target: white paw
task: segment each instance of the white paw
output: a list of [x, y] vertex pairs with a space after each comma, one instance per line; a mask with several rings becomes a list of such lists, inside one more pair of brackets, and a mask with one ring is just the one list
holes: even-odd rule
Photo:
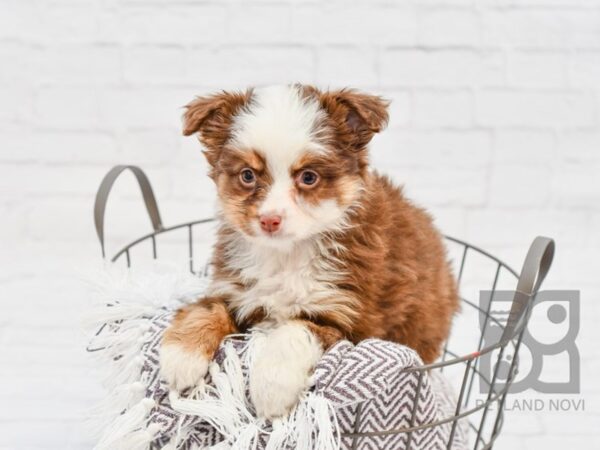
[[194, 387], [201, 384], [207, 372], [210, 361], [200, 352], [191, 352], [186, 350], [179, 345], [175, 344], [167, 344], [160, 347], [160, 372], [171, 388], [181, 391], [189, 387]]
[[250, 395], [258, 416], [271, 419], [283, 416], [290, 412], [298, 401], [301, 395], [309, 386], [310, 375], [312, 370], [322, 354], [322, 349], [316, 338], [302, 325], [291, 323], [276, 328], [257, 340], [256, 353], [250, 369]]

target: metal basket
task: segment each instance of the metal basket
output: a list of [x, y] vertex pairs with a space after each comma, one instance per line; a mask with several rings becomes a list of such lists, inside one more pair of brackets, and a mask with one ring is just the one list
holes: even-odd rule
[[[519, 350], [537, 292], [551, 265], [554, 253], [554, 242], [550, 238], [536, 237], [529, 249], [520, 274], [498, 258], [483, 250], [453, 237], [446, 237], [448, 246], [457, 248], [457, 277], [464, 313], [474, 311], [480, 320], [479, 327], [475, 324], [466, 327], [477, 331], [476, 338], [468, 345], [476, 351], [464, 352], [454, 350], [446, 343], [441, 361], [411, 369], [419, 373], [416, 398], [419, 398], [422, 376], [427, 371], [437, 370], [458, 373], [457, 396], [454, 414], [435, 422], [424, 425], [365, 433], [344, 433], [341, 438], [350, 440], [350, 448], [358, 449], [362, 438], [405, 433], [407, 448], [411, 448], [411, 436], [415, 431], [452, 423], [447, 449], [451, 449], [459, 421], [468, 421], [469, 440], [474, 450], [492, 449], [499, 435], [504, 421], [503, 409], [508, 392], [517, 374]], [[125, 261], [129, 268], [132, 264], [132, 250], [146, 244], [150, 246], [146, 258], [159, 258], [158, 244], [159, 238], [176, 230], [186, 230], [188, 267], [192, 273], [206, 275], [207, 266], [197, 264], [194, 246], [196, 230], [215, 219], [198, 220], [167, 227], [163, 226], [157, 203], [148, 178], [140, 168], [135, 166], [117, 166], [110, 170], [103, 180], [96, 195], [94, 210], [95, 226], [103, 254], [106, 258], [104, 235], [104, 217], [107, 200], [114, 182], [122, 172], [128, 170], [133, 173], [140, 187], [153, 231], [138, 238], [121, 249], [111, 258], [110, 262]], [[465, 297], [465, 271], [467, 261], [475, 257], [479, 258], [478, 266], [482, 266], [484, 261], [491, 267], [490, 284], [477, 286], [479, 291], [491, 291], [491, 300], [484, 308], [475, 299]], [[491, 313], [495, 302], [494, 293], [499, 292], [499, 281], [502, 275], [508, 275], [512, 298], [505, 322]], [[484, 342], [485, 331], [492, 325], [500, 327], [501, 337], [491, 344]], [[492, 362], [490, 374], [482, 373], [482, 360], [487, 357]], [[504, 361], [510, 361], [502, 383], [499, 369]], [[476, 377], [487, 388], [477, 394], [474, 389]], [[355, 430], [360, 430], [361, 414], [359, 405], [357, 412]], [[412, 423], [414, 423], [418, 402], [413, 402]], [[473, 400], [478, 395], [478, 401]]]

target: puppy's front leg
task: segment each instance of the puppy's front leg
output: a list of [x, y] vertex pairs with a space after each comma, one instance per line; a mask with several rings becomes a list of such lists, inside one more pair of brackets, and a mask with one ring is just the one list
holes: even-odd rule
[[325, 350], [336, 341], [342, 338], [342, 334], [336, 328], [325, 326], [320, 326], [308, 321], [300, 320], [291, 320], [266, 333], [257, 343], [256, 353], [250, 367], [250, 395], [258, 416], [271, 419], [285, 415], [295, 406], [302, 392], [309, 387], [309, 379], [313, 369]]
[[176, 314], [170, 326], [165, 331], [160, 351], [160, 366], [161, 373], [171, 387], [180, 390], [198, 385], [204, 377], [208, 369], [209, 364], [224, 337], [237, 331], [236, 326], [228, 310], [223, 298], [212, 297], [202, 299], [196, 303], [180, 309]]

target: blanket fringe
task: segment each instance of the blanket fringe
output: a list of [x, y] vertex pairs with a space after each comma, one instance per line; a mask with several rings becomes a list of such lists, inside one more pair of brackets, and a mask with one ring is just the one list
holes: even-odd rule
[[[94, 313], [90, 324], [104, 329], [91, 339], [90, 347], [102, 350], [93, 353], [109, 369], [105, 383], [112, 391], [103, 403], [93, 411], [93, 416], [109, 419], [95, 450], [145, 450], [160, 435], [161, 424], [148, 422], [155, 400], [145, 397], [147, 384], [142, 377], [142, 347], [148, 342], [152, 318], [177, 308], [164, 309], [165, 300], [181, 304], [187, 299], [197, 298], [204, 290], [206, 283], [195, 278], [178, 275], [168, 277], [150, 274], [151, 282], [129, 277], [100, 284], [99, 308]], [[211, 450], [237, 449], [241, 450], [256, 449], [266, 441], [266, 450], [334, 450], [340, 448], [340, 433], [333, 407], [328, 400], [314, 393], [305, 393], [298, 405], [287, 417], [277, 420], [269, 428], [263, 419], [256, 418], [247, 397], [247, 375], [243, 368], [251, 365], [255, 350], [263, 337], [259, 330], [246, 341], [242, 359], [231, 341], [225, 341], [223, 367], [214, 363], [208, 368], [212, 384], [200, 386], [185, 399], [175, 392], [169, 394], [170, 406], [180, 414], [197, 416], [210, 424], [223, 436], [223, 440]], [[162, 450], [175, 450], [195, 430], [181, 427], [181, 422], [177, 433]], [[104, 286], [116, 286], [109, 293]], [[161, 279], [157, 290], [157, 277]]]
[[152, 441], [159, 430], [158, 424], [153, 424], [150, 426], [146, 427], [146, 421], [149, 413], [155, 405], [155, 401], [144, 397], [141, 401], [115, 418], [110, 425], [106, 428], [102, 437], [94, 449], [99, 450], [134, 450], [140, 448], [146, 448]]
[[[327, 399], [313, 392], [306, 393], [293, 411], [286, 417], [274, 421], [271, 430], [267, 428], [264, 420], [255, 418], [247, 401], [245, 388], [246, 382], [241, 366], [248, 364], [253, 352], [247, 349], [243, 363], [232, 343], [225, 342], [225, 358], [222, 364], [223, 370], [216, 364], [210, 365], [210, 374], [213, 386], [205, 386], [204, 393], [199, 391], [190, 398], [183, 398], [173, 391], [169, 398], [173, 409], [182, 414], [193, 415], [205, 420], [215, 427], [224, 438], [227, 448], [244, 450], [258, 448], [262, 436], [266, 442], [266, 450], [288, 450], [292, 448], [299, 450], [335, 450], [340, 448], [340, 432], [333, 407]], [[251, 346], [254, 340], [250, 339], [247, 344]], [[212, 449], [222, 448], [218, 446]]]

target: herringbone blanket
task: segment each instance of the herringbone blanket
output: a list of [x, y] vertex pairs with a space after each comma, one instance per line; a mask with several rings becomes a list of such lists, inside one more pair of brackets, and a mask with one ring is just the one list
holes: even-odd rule
[[[253, 336], [233, 336], [222, 344], [204, 386], [182, 395], [171, 392], [159, 375], [158, 351], [162, 334], [176, 307], [202, 291], [204, 283], [171, 274], [171, 278], [161, 280], [159, 290], [138, 281], [111, 291], [110, 300], [104, 297], [108, 320], [104, 320], [102, 329], [92, 340], [92, 350], [109, 365], [111, 395], [107, 400], [108, 418], [98, 449], [250, 449], [299, 449], [303, 450], [344, 448], [369, 449], [410, 449], [417, 450], [446, 449], [451, 438], [450, 448], [457, 450], [467, 447], [467, 429], [460, 421], [452, 432], [452, 422], [431, 427], [427, 425], [453, 415], [455, 407], [454, 394], [440, 374], [414, 370], [423, 363], [414, 351], [402, 345], [375, 339], [366, 340], [355, 346], [346, 341], [339, 342], [324, 355], [314, 371], [312, 390], [305, 393], [296, 409], [287, 417], [271, 423], [254, 417], [247, 389], [247, 356], [253, 345]], [[161, 303], [160, 292], [166, 295]]]

